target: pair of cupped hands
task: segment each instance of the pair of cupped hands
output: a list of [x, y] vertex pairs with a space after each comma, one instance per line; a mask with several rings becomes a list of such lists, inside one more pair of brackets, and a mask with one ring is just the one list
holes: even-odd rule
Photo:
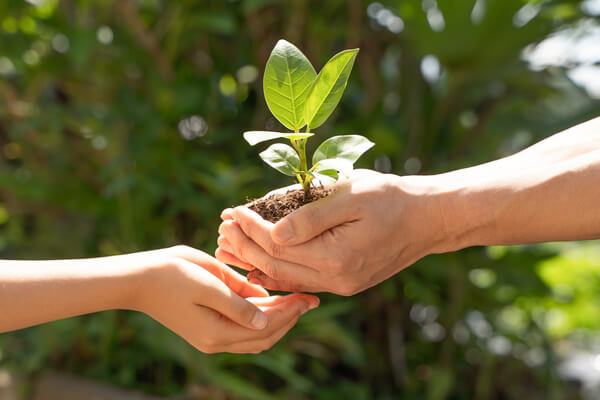
[[[427, 254], [427, 246], [418, 244], [431, 240], [422, 238], [428, 231], [418, 220], [417, 208], [428, 207], [418, 200], [418, 190], [412, 191], [410, 182], [397, 183], [400, 177], [367, 170], [356, 170], [349, 179], [336, 184], [328, 197], [302, 207], [275, 224], [265, 220], [244, 206], [223, 210], [215, 258], [196, 253], [194, 263], [202, 266], [211, 274], [203, 274], [201, 279], [207, 279], [213, 287], [200, 302], [215, 328], [211, 337], [197, 337], [195, 333], [186, 338], [185, 332], [190, 332], [186, 319], [180, 319], [181, 329], [173, 329], [202, 351], [211, 353], [222, 351], [238, 353], [258, 353], [271, 347], [294, 326], [302, 314], [319, 305], [319, 299], [315, 296], [299, 292], [329, 292], [346, 296], [353, 295], [382, 281]], [[266, 289], [295, 292], [285, 296], [270, 296]], [[232, 265], [249, 271], [246, 278], [224, 264]], [[198, 272], [196, 267], [188, 272], [193, 281]], [[165, 315], [169, 315], [169, 304], [165, 303]], [[181, 252], [196, 252], [192, 249], [181, 248]], [[160, 315], [153, 316], [161, 322]], [[278, 190], [288, 191], [291, 187]], [[397, 226], [401, 220], [403, 227]]]

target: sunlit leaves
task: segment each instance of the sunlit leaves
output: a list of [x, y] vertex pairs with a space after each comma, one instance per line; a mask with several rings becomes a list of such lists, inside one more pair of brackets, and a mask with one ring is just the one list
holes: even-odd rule
[[339, 102], [344, 91], [359, 49], [344, 50], [331, 58], [319, 73], [310, 90], [304, 110], [306, 124], [311, 128], [315, 128], [323, 124], [333, 111]]
[[297, 130], [305, 126], [304, 111], [305, 103], [310, 87], [316, 76], [315, 70], [304, 54], [292, 44], [284, 40], [279, 40], [267, 61], [263, 81], [263, 88], [266, 102], [271, 112], [283, 125], [292, 130]]
[[294, 176], [300, 167], [300, 160], [298, 155], [294, 149], [287, 145], [278, 143], [272, 145], [258, 155], [268, 164], [268, 165], [286, 175]]
[[374, 146], [374, 143], [362, 136], [358, 135], [339, 135], [326, 140], [318, 147], [313, 156], [313, 165], [321, 161], [321, 160], [338, 158], [340, 159], [344, 159], [352, 163], [356, 162], [360, 156]]
[[244, 139], [252, 146], [265, 141], [281, 138], [287, 138], [293, 140], [305, 139], [314, 135], [311, 133], [288, 133], [265, 131], [248, 131], [243, 134]]
[[[292, 44], [284, 40], [279, 40], [272, 52], [266, 66], [263, 81], [263, 88], [266, 101], [273, 115], [284, 125], [295, 133], [260, 131], [249, 131], [244, 133], [244, 139], [251, 145], [274, 139], [285, 138], [289, 139], [293, 147], [281, 144], [273, 145], [259, 155], [268, 164], [284, 174], [297, 177], [305, 190], [309, 190], [311, 182], [315, 178], [324, 183], [335, 182], [341, 176], [348, 176], [353, 168], [353, 163], [374, 144], [359, 135], [340, 136], [326, 140], [319, 148], [313, 158], [313, 166], [309, 171], [306, 156], [306, 141], [313, 135], [309, 129], [319, 127], [329, 117], [341, 99], [359, 49], [345, 50], [332, 57], [317, 76], [311, 64], [301, 51]], [[300, 128], [306, 125], [306, 133], [299, 133]]]

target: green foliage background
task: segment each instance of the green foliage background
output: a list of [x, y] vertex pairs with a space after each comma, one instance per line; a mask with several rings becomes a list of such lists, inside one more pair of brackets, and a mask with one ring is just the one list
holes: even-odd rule
[[[344, 48], [361, 47], [347, 90], [334, 116], [318, 130], [322, 139], [337, 134], [361, 133], [377, 144], [358, 165], [401, 174], [421, 163], [421, 174], [444, 171], [502, 157], [557, 131], [600, 114], [599, 104], [570, 82], [560, 67], [533, 71], [519, 58], [523, 48], [575, 23], [593, 19], [581, 13], [578, 1], [534, 1], [542, 10], [524, 27], [514, 27], [513, 16], [526, 2], [519, 0], [487, 0], [481, 21], [472, 23], [473, 0], [437, 0], [437, 8], [445, 18], [443, 32], [432, 31], [423, 10], [434, 7], [436, 1], [382, 1], [389, 11], [401, 17], [405, 28], [395, 35], [367, 15], [368, 1], [251, 0], [231, 1], [101, 0], [30, 1], [0, 1], [0, 177], [0, 257], [38, 259], [103, 256], [186, 243], [212, 253], [221, 209], [291, 182], [265, 166], [240, 135], [245, 130], [282, 129], [270, 116], [262, 95], [262, 71], [271, 49], [280, 37], [297, 44], [319, 68], [331, 55]], [[203, 355], [145, 315], [116, 311], [70, 319], [0, 336], [0, 364], [30, 375], [49, 368], [72, 372], [161, 395], [183, 395], [193, 398], [299, 399], [445, 399], [564, 399], [576, 390], [558, 378], [555, 367], [562, 350], [593, 339], [600, 320], [600, 245], [591, 242], [512, 247], [472, 248], [452, 254], [428, 257], [385, 283], [352, 298], [321, 295], [322, 307], [308, 314], [288, 336], [271, 350], [257, 356]], [[208, 128], [205, 135], [187, 141], [179, 132], [180, 120], [201, 115]], [[419, 68], [425, 55], [436, 55], [443, 69], [439, 80], [428, 84]], [[204, 133], [197, 118], [181, 125], [186, 135]]]

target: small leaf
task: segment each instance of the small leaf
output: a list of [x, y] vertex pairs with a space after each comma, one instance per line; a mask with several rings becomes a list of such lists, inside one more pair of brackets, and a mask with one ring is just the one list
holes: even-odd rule
[[321, 143], [314, 153], [312, 161], [314, 165], [326, 159], [344, 159], [350, 161], [352, 164], [357, 161], [360, 156], [372, 147], [374, 146], [374, 143], [362, 136], [358, 135], [343, 135], [330, 138]]
[[319, 73], [311, 87], [304, 109], [305, 123], [312, 129], [316, 128], [325, 122], [331, 114], [339, 102], [344, 91], [359, 49], [344, 50], [331, 58]]
[[275, 169], [289, 176], [296, 176], [295, 172], [299, 170], [300, 166], [300, 161], [297, 153], [292, 147], [281, 143], [277, 143], [270, 146], [258, 155], [269, 165]]
[[323, 184], [331, 184], [336, 182], [339, 178], [338, 172], [335, 170], [324, 170], [324, 171], [308, 173], [315, 179], [317, 179]]
[[243, 134], [244, 139], [252, 146], [259, 143], [266, 141], [281, 138], [296, 139], [302, 139], [307, 138], [315, 134], [309, 133], [289, 133], [265, 131], [248, 131]]
[[266, 102], [273, 115], [285, 126], [291, 130], [297, 130], [305, 126], [304, 111], [305, 103], [312, 83], [315, 79], [317, 74], [310, 62], [302, 52], [292, 44], [284, 40], [279, 40], [272, 52], [267, 62], [263, 79], [263, 88]]
[[315, 172], [325, 173], [325, 171], [336, 171], [347, 177], [349, 176], [353, 169], [353, 163], [346, 159], [342, 158], [335, 158], [331, 159], [325, 159], [320, 161], [313, 167]]

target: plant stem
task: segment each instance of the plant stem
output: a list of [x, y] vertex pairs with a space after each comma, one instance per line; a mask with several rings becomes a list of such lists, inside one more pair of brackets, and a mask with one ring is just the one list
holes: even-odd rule
[[299, 180], [303, 187], [305, 193], [308, 193], [310, 190], [310, 181], [309, 177], [307, 173], [308, 167], [307, 169], [306, 148], [306, 144], [307, 138], [303, 139], [293, 140], [293, 144], [295, 149], [298, 153], [300, 160], [300, 171]]

